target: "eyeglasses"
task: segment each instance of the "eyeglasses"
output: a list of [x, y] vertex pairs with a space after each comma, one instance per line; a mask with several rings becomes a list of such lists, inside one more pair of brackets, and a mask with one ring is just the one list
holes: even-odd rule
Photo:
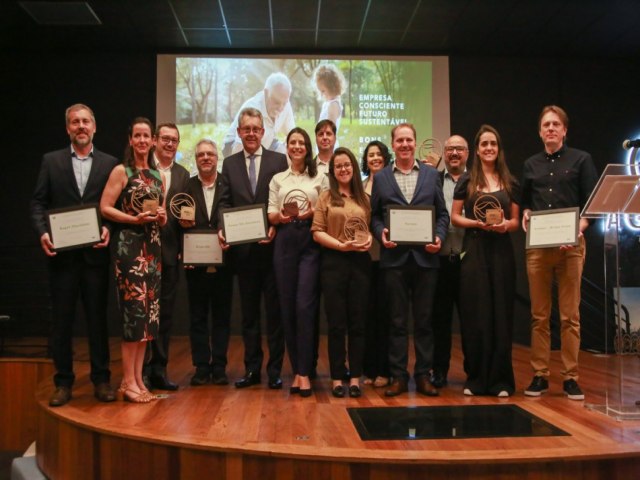
[[455, 151], [463, 152], [467, 150], [467, 147], [461, 146], [449, 146], [445, 147], [445, 152], [449, 153], [453, 153]]
[[178, 145], [180, 141], [178, 138], [167, 136], [161, 136], [159, 137], [162, 142], [169, 145], [169, 144], [173, 144]]
[[261, 133], [263, 130], [263, 128], [257, 127], [241, 127], [243, 128], [239, 128], [239, 130], [242, 134], [247, 135], [252, 134], [256, 135]]
[[344, 169], [347, 170], [351, 170], [352, 168], [352, 167], [351, 163], [346, 163], [344, 164], [335, 164], [334, 167], [335, 170], [340, 170]]

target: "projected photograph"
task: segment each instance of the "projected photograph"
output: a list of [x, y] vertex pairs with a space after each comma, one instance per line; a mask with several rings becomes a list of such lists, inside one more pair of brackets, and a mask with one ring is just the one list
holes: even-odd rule
[[181, 133], [179, 162], [195, 173], [193, 151], [196, 141], [207, 136], [218, 143], [221, 164], [223, 158], [243, 148], [236, 133], [239, 112], [246, 107], [255, 107], [263, 113], [265, 132], [262, 144], [266, 148], [285, 153], [286, 134], [295, 126], [305, 128], [314, 140], [314, 127], [321, 119], [331, 119], [337, 125], [337, 146], [350, 147], [358, 157], [371, 140], [380, 140], [390, 146], [390, 131], [397, 123], [408, 122], [415, 124], [418, 134], [418, 144], [433, 135], [434, 109], [433, 62], [428, 60], [277, 58], [175, 57], [175, 120]]

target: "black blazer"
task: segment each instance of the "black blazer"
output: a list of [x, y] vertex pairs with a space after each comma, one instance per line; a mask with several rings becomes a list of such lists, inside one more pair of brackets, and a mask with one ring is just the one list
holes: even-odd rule
[[171, 184], [169, 190], [166, 194], [167, 222], [161, 229], [162, 255], [162, 263], [166, 265], [174, 266], [178, 264], [178, 255], [181, 250], [181, 230], [178, 221], [170, 212], [170, 202], [174, 195], [185, 191], [188, 182], [190, 178], [189, 172], [182, 166], [174, 162], [171, 168]]
[[[31, 203], [31, 218], [33, 226], [38, 235], [38, 239], [48, 231], [48, 227], [45, 214], [47, 210], [95, 203], [99, 204], [105, 186], [112, 170], [119, 163], [116, 158], [100, 151], [94, 147], [92, 166], [83, 195], [81, 197], [73, 171], [70, 146], [60, 150], [48, 153], [43, 156], [40, 172], [36, 184]], [[109, 263], [109, 248], [96, 249], [88, 247], [81, 250], [82, 254], [87, 262], [91, 264]], [[52, 261], [61, 263], [78, 253], [75, 249], [67, 252], [59, 252], [56, 256], [51, 258]], [[103, 220], [103, 224], [109, 228], [109, 224]]]
[[[222, 185], [220, 203], [220, 208], [227, 208], [245, 206], [257, 204], [263, 204], [268, 208], [269, 190], [269, 184], [274, 175], [287, 169], [288, 165], [285, 155], [280, 153], [268, 150], [263, 147], [259, 173], [256, 185], [255, 196], [251, 191], [244, 150], [239, 152], [224, 159], [222, 170]], [[230, 250], [229, 262], [239, 270], [244, 269], [252, 270], [256, 265], [266, 266], [272, 263], [273, 244], [263, 245], [254, 243], [233, 246]]]
[[[206, 203], [202, 187], [202, 183], [197, 176], [190, 178], [184, 191], [188, 194], [195, 200], [195, 229], [207, 229], [218, 230], [219, 220], [218, 212], [222, 190], [221, 186], [222, 182], [222, 175], [217, 175], [215, 182], [215, 190], [211, 214], [209, 217], [207, 214]], [[191, 230], [187, 228], [185, 231]]]

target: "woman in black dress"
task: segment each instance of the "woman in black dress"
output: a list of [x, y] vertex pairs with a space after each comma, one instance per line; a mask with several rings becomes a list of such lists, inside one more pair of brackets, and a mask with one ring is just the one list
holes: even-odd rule
[[464, 388], [464, 395], [495, 395], [499, 397], [508, 397], [516, 391], [511, 357], [513, 322], [513, 305], [515, 290], [515, 265], [513, 249], [509, 233], [518, 230], [520, 187], [507, 168], [500, 137], [496, 129], [488, 125], [482, 125], [475, 138], [475, 156], [471, 171], [464, 174], [459, 180], [455, 190], [452, 211], [452, 223], [456, 226], [466, 228], [461, 264], [460, 314], [464, 367], [467, 378]]

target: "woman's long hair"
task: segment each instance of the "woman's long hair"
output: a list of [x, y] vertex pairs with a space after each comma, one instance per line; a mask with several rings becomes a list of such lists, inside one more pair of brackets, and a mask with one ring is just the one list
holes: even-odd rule
[[331, 202], [331, 206], [344, 206], [344, 199], [339, 191], [339, 184], [335, 175], [335, 167], [334, 169], [335, 158], [340, 155], [345, 155], [350, 159], [352, 170], [352, 177], [350, 183], [351, 194], [358, 205], [362, 207], [369, 216], [370, 206], [368, 197], [364, 191], [358, 164], [354, 154], [347, 148], [343, 147], [339, 147], [334, 152], [330, 159], [328, 172], [330, 188]]
[[[130, 168], [134, 173], [137, 169], [135, 163], [135, 157], [133, 147], [128, 143], [124, 152], [123, 165]], [[131, 140], [134, 126], [138, 124], [145, 124], [149, 127], [152, 139], [153, 137], [154, 127], [150, 120], [145, 117], [136, 117], [131, 123], [128, 128], [128, 139]], [[147, 159], [147, 162], [149, 169], [156, 169], [155, 163], [153, 157], [154, 148], [150, 148]]]
[[299, 127], [294, 127], [288, 134], [286, 140], [288, 149], [289, 140], [292, 135], [296, 133], [301, 134], [303, 137], [306, 149], [305, 161], [304, 162], [305, 166], [310, 177], [314, 178], [317, 174], [317, 166], [312, 154], [313, 150], [310, 138], [307, 132], [303, 129]]
[[478, 191], [488, 187], [488, 182], [482, 169], [482, 162], [478, 157], [478, 153], [480, 138], [484, 133], [493, 133], [496, 138], [498, 150], [495, 167], [498, 177], [500, 183], [509, 196], [511, 196], [512, 184], [513, 178], [506, 163], [501, 137], [496, 129], [488, 124], [483, 124], [480, 128], [475, 137], [474, 144], [474, 160], [471, 168], [467, 194], [470, 197]]
[[383, 158], [383, 164], [385, 168], [391, 161], [391, 155], [387, 146], [383, 142], [376, 140], [372, 140], [374, 141], [369, 142], [365, 148], [362, 158], [362, 162], [361, 166], [362, 172], [366, 176], [370, 176], [370, 170], [369, 170], [367, 157], [369, 149], [373, 146], [377, 146], [380, 151]]

